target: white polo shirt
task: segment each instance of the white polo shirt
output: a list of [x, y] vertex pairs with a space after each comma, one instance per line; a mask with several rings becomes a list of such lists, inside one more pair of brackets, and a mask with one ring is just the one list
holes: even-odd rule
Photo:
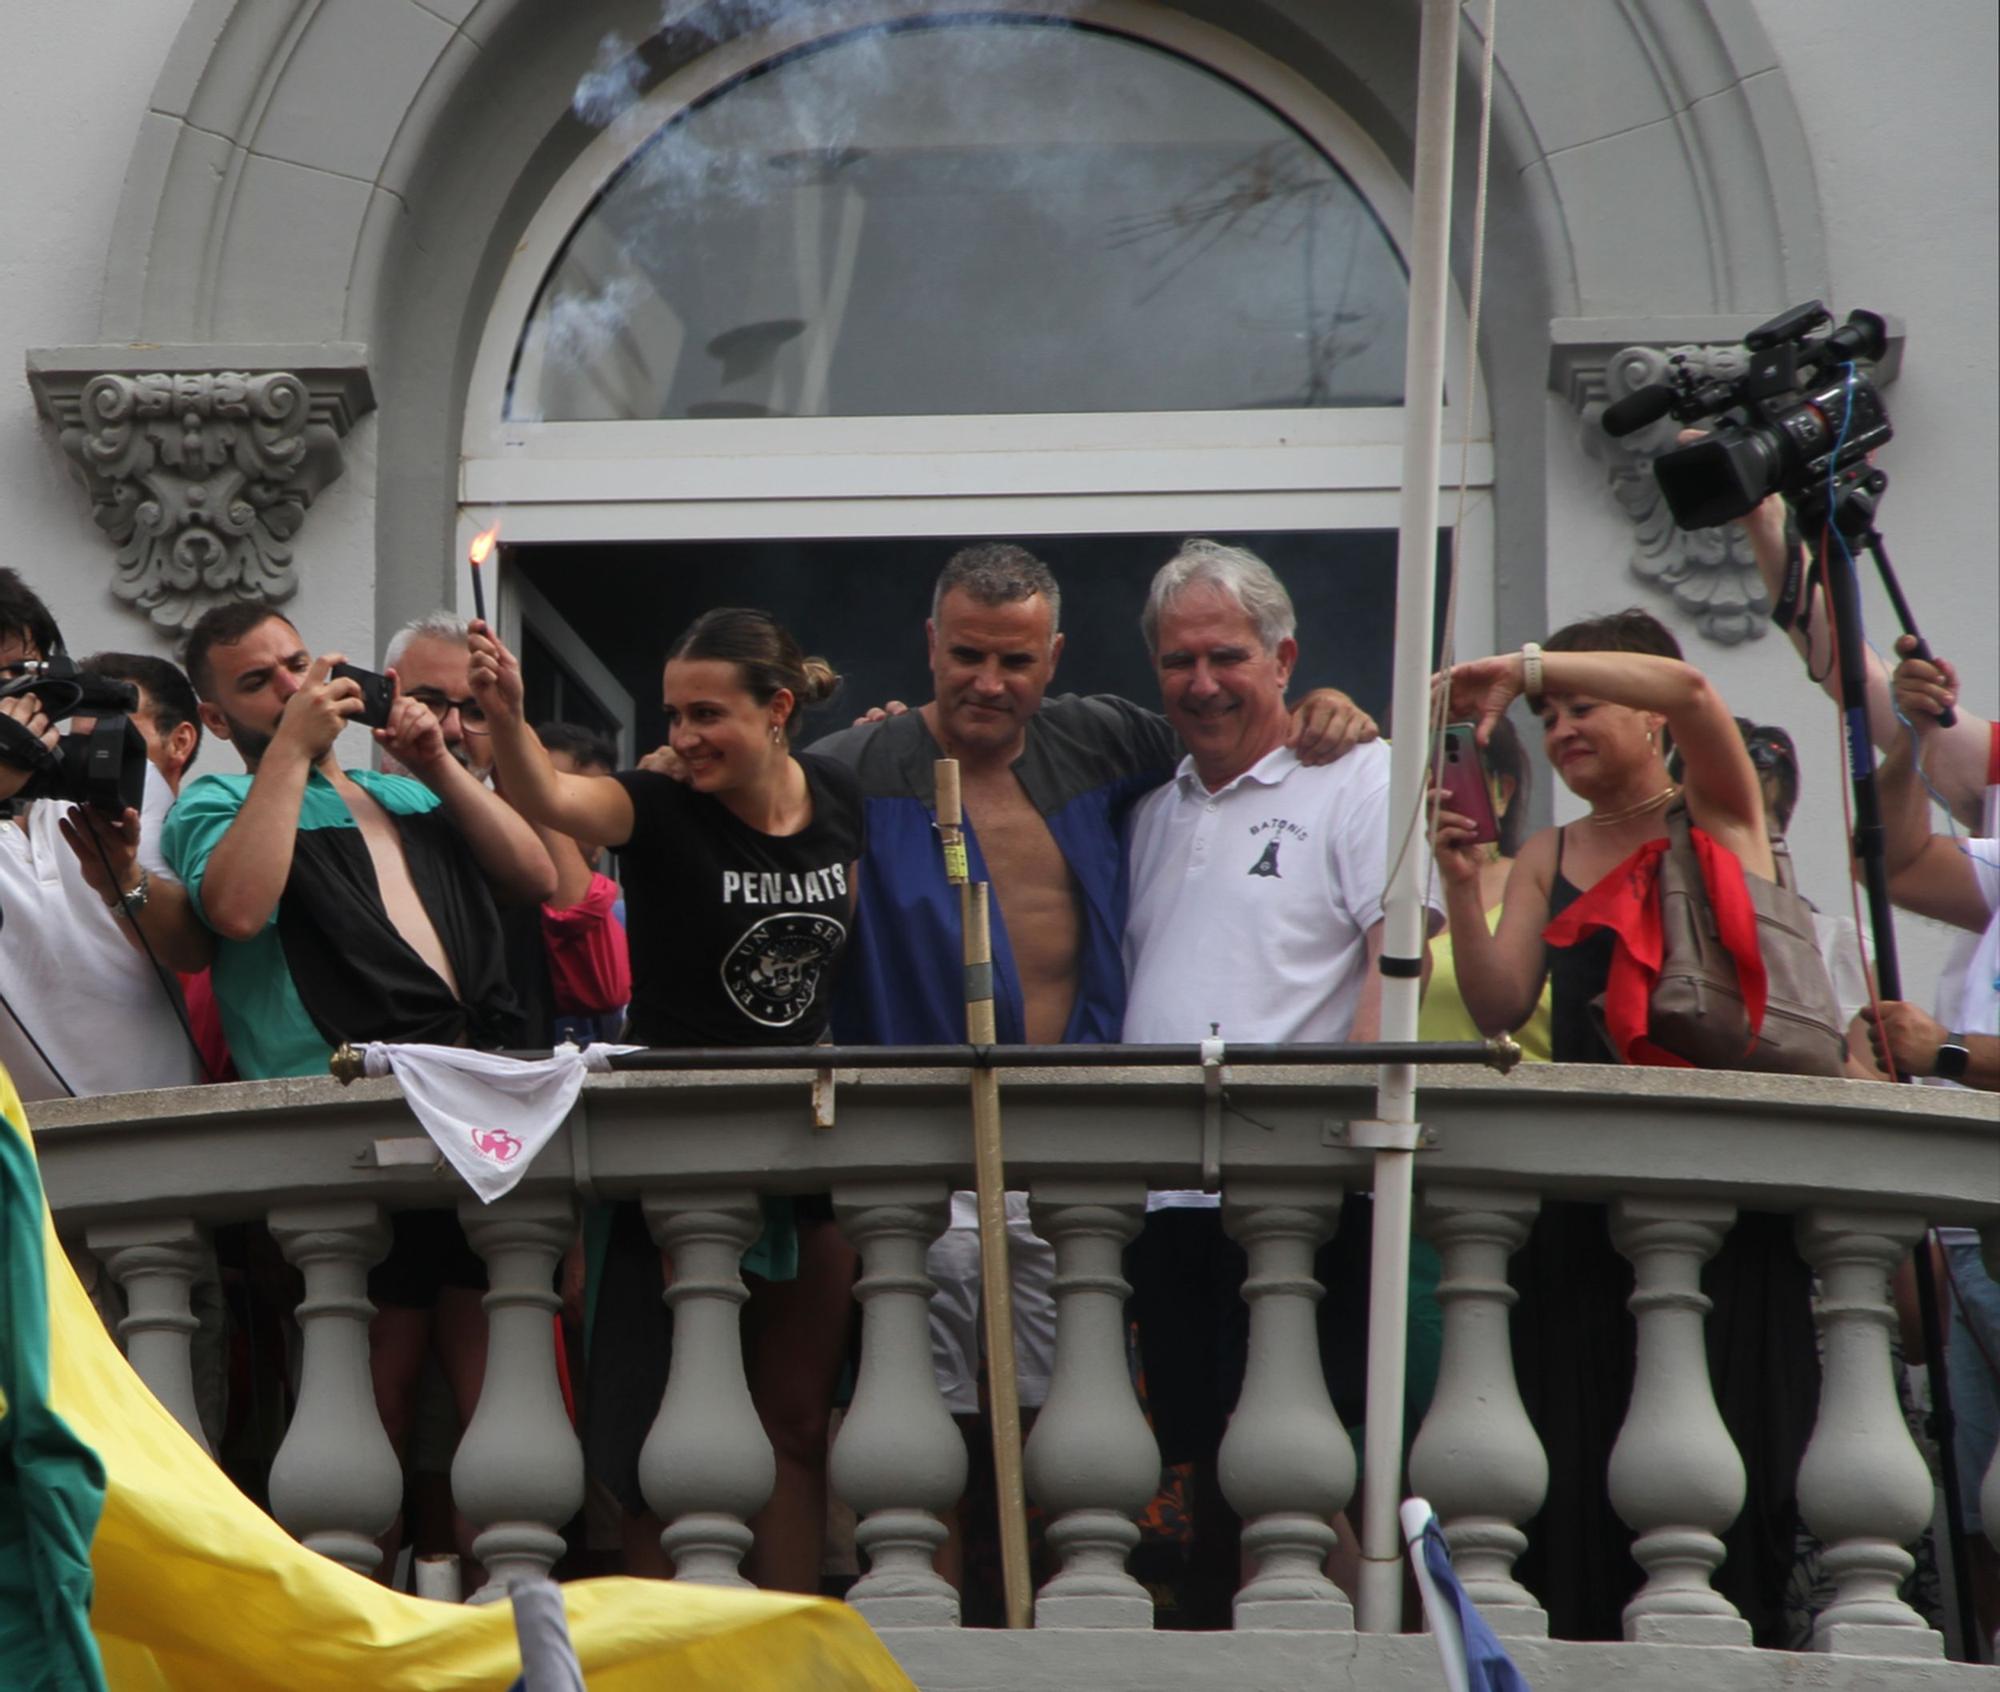
[[[80, 1095], [196, 1084], [202, 1073], [169, 996], [180, 991], [170, 970], [163, 981], [125, 931], [126, 919], [103, 906], [57, 826], [68, 804], [41, 799], [28, 809], [25, 828], [9, 820], [0, 822], [0, 1054], [24, 1101], [64, 1096], [64, 1081]], [[175, 880], [159, 852], [159, 837], [173, 794], [151, 765], [147, 766], [139, 859], [155, 880]], [[29, 1029], [62, 1078], [51, 1073], [21, 1030]]]
[[[1122, 1038], [1137, 1042], [1194, 1042], [1218, 1032], [1225, 1042], [1336, 1042], [1348, 1039], [1366, 977], [1366, 933], [1383, 918], [1389, 835], [1390, 751], [1384, 742], [1358, 747], [1333, 764], [1308, 768], [1282, 746], [1216, 793], [1210, 793], [1186, 758], [1173, 781], [1147, 797], [1135, 811], [1128, 858], [1131, 890], [1124, 949], [1129, 987]], [[1434, 894], [1429, 931], [1442, 927], [1443, 909]]]

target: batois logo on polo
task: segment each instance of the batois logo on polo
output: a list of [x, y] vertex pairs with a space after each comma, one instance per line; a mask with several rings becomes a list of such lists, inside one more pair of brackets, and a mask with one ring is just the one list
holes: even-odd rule
[[1261, 854], [1249, 867], [1248, 874], [1255, 876], [1282, 879], [1278, 851], [1287, 836], [1303, 842], [1311, 837], [1306, 829], [1286, 819], [1274, 817], [1251, 825], [1248, 831], [1253, 840], [1267, 835]]
[[807, 1015], [814, 1004], [825, 967], [846, 939], [845, 925], [830, 917], [791, 911], [760, 919], [741, 937], [722, 962], [722, 977], [731, 999], [744, 1014], [763, 1026], [777, 1028], [793, 1026]]

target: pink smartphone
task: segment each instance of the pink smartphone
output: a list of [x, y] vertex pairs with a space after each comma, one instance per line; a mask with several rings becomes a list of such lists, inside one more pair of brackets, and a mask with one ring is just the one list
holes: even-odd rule
[[1442, 807], [1472, 820], [1475, 827], [1470, 839], [1475, 843], [1494, 843], [1501, 837], [1491, 787], [1475, 736], [1475, 725], [1469, 722], [1450, 723], [1444, 731], [1442, 786], [1444, 794]]

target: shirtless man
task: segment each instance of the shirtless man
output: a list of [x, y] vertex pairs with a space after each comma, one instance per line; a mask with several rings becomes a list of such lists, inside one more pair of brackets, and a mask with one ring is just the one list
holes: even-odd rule
[[[376, 739], [411, 776], [344, 770], [334, 752], [336, 737], [363, 708], [359, 684], [330, 674], [340, 655], [311, 656], [296, 628], [265, 606], [232, 603], [206, 613], [189, 634], [185, 659], [208, 731], [236, 746], [248, 773], [203, 776], [188, 784], [166, 824], [162, 848], [217, 940], [212, 981], [235, 1062], [243, 1078], [325, 1074], [329, 1049], [340, 1041], [399, 1040], [498, 1047], [520, 1042], [518, 1011], [504, 969], [495, 899], [538, 904], [554, 890], [555, 873], [532, 828], [450, 755], [437, 715], [413, 698], [398, 697]], [[450, 1211], [398, 1214], [390, 1256], [371, 1273], [371, 1360], [383, 1423], [399, 1450], [422, 1357], [433, 1339], [464, 1418], [475, 1405], [484, 1362], [483, 1269]]]
[[[1018, 545], [982, 544], [959, 551], [939, 575], [926, 632], [936, 697], [920, 709], [816, 741], [812, 751], [851, 763], [861, 780], [868, 814], [868, 847], [860, 865], [858, 915], [834, 1009], [833, 1034], [842, 1043], [951, 1043], [965, 1038], [959, 895], [945, 880], [934, 824], [933, 764], [942, 755], [959, 759], [970, 875], [991, 882], [996, 1034], [1007, 1044], [1117, 1041], [1124, 1013], [1122, 829], [1131, 805], [1170, 777], [1182, 751], [1167, 719], [1115, 696], [1045, 696], [1061, 657], [1060, 590], [1047, 567]], [[931, 1252], [933, 1357], [948, 1407], [961, 1418], [976, 1415], [979, 1348], [977, 1211], [970, 1192], [954, 1195], [951, 1227]], [[1018, 1379], [1024, 1408], [1044, 1399], [1053, 1365], [1052, 1255], [1029, 1227], [1025, 1194], [1009, 1194]], [[1327, 689], [1306, 697], [1292, 717], [1291, 742], [1307, 762], [1327, 762], [1375, 734], [1375, 725], [1342, 694]]]

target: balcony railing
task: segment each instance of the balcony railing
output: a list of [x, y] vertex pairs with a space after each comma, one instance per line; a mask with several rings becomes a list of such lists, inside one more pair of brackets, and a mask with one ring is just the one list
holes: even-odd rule
[[[867, 1563], [848, 1600], [880, 1629], [924, 1687], [1422, 1685], [1435, 1670], [1426, 1639], [1354, 1633], [1348, 1605], [1319, 1571], [1325, 1519], [1344, 1502], [1352, 1454], [1311, 1359], [1314, 1249], [1331, 1232], [1345, 1190], [1370, 1184], [1370, 1154], [1347, 1147], [1345, 1123], [1373, 1114], [1373, 1072], [1351, 1067], [1234, 1070], [1220, 1116], [1224, 1222], [1248, 1252], [1251, 1359], [1223, 1463], [1250, 1554], [1233, 1633], [1153, 1634], [1151, 1600], [1125, 1568], [1135, 1496], [1158, 1462], [1125, 1365], [1119, 1251], [1141, 1224], [1145, 1189], [1198, 1187], [1215, 1131], [1197, 1069], [1010, 1071], [1003, 1084], [1009, 1182], [1027, 1188], [1058, 1265], [1056, 1377], [1026, 1454], [1029, 1493], [1047, 1514], [1057, 1558], [1027, 1635], [959, 1628], [958, 1598], [931, 1561], [965, 1476], [965, 1450], [932, 1381], [924, 1257], [971, 1165], [964, 1070], [841, 1071], [829, 1111], [806, 1071], [598, 1076], [512, 1195], [482, 1207], [433, 1156], [393, 1082], [268, 1082], [44, 1104], [34, 1112], [44, 1180], [62, 1232], [101, 1256], [128, 1296], [127, 1349], [144, 1379], [196, 1436], [188, 1304], [207, 1225], [260, 1218], [304, 1278], [300, 1400], [270, 1474], [273, 1513], [309, 1546], [361, 1567], [396, 1509], [402, 1481], [369, 1392], [365, 1282], [395, 1210], [456, 1205], [491, 1277], [488, 1373], [453, 1467], [453, 1490], [494, 1578], [550, 1567], [585, 1485], [549, 1342], [552, 1274], [585, 1199], [634, 1197], [675, 1264], [676, 1349], [641, 1474], [683, 1578], [733, 1583], [771, 1460], [740, 1366], [738, 1257], [761, 1229], [760, 1194], [827, 1192], [862, 1261], [862, 1368], [830, 1464]], [[1798, 1657], [1750, 1649], [1747, 1628], [1709, 1584], [1720, 1557], [1714, 1475], [1741, 1471], [1715, 1407], [1701, 1342], [1700, 1270], [1742, 1210], [1787, 1212], [1821, 1284], [1822, 1393], [1797, 1492], [1836, 1588], [1816, 1627], [1813, 1687], [1994, 1687], [2000, 1674], [1943, 1663], [1941, 1640], [1897, 1594], [1934, 1493], [1893, 1395], [1889, 1277], [1929, 1223], [1971, 1224], [2000, 1267], [2000, 1124], [1991, 1099], [1931, 1090], [1740, 1075], [1536, 1066], [1504, 1079], [1443, 1070], [1421, 1073], [1417, 1218], [1443, 1257], [1444, 1357], [1411, 1479], [1438, 1509], [1466, 1582], [1538, 1688], [1800, 1686]], [[1522, 1410], [1509, 1354], [1507, 1265], [1546, 1198], [1606, 1202], [1618, 1248], [1633, 1264], [1639, 1366], [1615, 1469], [1646, 1483], [1604, 1482], [1638, 1540], [1645, 1581], [1621, 1646], [1548, 1641], [1544, 1612], [1512, 1575], [1551, 1462]], [[1999, 1471], [1986, 1478], [1987, 1523], [2000, 1524]]]

